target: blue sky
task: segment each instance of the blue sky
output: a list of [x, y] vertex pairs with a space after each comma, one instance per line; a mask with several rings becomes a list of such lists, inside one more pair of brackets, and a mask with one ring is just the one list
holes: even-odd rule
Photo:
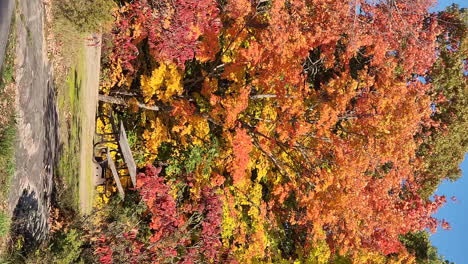
[[439, 0], [434, 8], [431, 9], [431, 11], [435, 11], [442, 10], [446, 7], [454, 3], [458, 4], [461, 7], [468, 7], [468, 1], [466, 0]]
[[[463, 176], [458, 181], [454, 182], [446, 181], [440, 185], [436, 193], [440, 195], [446, 195], [448, 200], [447, 204], [435, 215], [438, 219], [442, 218], [446, 220], [451, 224], [452, 228], [451, 230], [445, 230], [439, 229], [439, 231], [431, 236], [431, 240], [435, 246], [439, 249], [439, 253], [445, 257], [445, 258], [458, 264], [463, 264], [468, 263], [468, 190], [468, 155], [466, 153], [464, 162], [460, 166], [463, 172]], [[456, 202], [449, 200], [453, 195], [457, 198]]]
[[[468, 154], [466, 154], [464, 160], [460, 166], [463, 173], [462, 177], [456, 182], [445, 181], [441, 184], [436, 192], [439, 195], [446, 195], [448, 199], [448, 203], [435, 215], [438, 218], [447, 220], [451, 224], [452, 228], [451, 230], [439, 230], [439, 232], [431, 236], [431, 240], [434, 246], [438, 248], [440, 254], [444, 256], [445, 258], [458, 264], [464, 264], [468, 263]], [[444, 9], [447, 6], [456, 3], [461, 7], [468, 7], [468, 0], [458, 0], [454, 1], [440, 0], [436, 6], [430, 11], [436, 11]], [[457, 202], [452, 202], [449, 198], [453, 196], [457, 198]]]

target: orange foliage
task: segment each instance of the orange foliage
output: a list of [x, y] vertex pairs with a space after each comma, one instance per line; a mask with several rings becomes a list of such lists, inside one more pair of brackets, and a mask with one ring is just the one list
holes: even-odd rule
[[[177, 65], [179, 69], [158, 74], [158, 69], [152, 69], [151, 79], [143, 74], [133, 85], [141, 89], [148, 102], [157, 103], [170, 111], [162, 122], [163, 111], [149, 123], [150, 128], [143, 133], [148, 149], [156, 154], [163, 141], [174, 143], [176, 149], [170, 158], [180, 161], [179, 153], [188, 151], [195, 146], [203, 147], [214, 138], [219, 144], [219, 152], [208, 165], [209, 173], [195, 173], [194, 190], [209, 181], [225, 190], [222, 240], [225, 247], [230, 249], [241, 263], [258, 263], [279, 254], [288, 255], [289, 259], [298, 258], [297, 254], [310, 255], [314, 252], [312, 245], [325, 240], [333, 256], [340, 254], [355, 257], [383, 259], [382, 255], [401, 252], [402, 259], [411, 259], [399, 241], [399, 235], [428, 228], [436, 229], [438, 221], [430, 216], [444, 203], [440, 196], [433, 201], [421, 199], [414, 177], [422, 161], [415, 155], [419, 143], [413, 138], [430, 117], [430, 85], [419, 82], [415, 76], [425, 74], [436, 58], [436, 37], [439, 31], [436, 22], [427, 11], [432, 0], [400, 1], [320, 1], [316, 0], [264, 1], [227, 0], [217, 6], [211, 0], [199, 4], [186, 0], [187, 5], [173, 6], [164, 0], [159, 9], [142, 0], [141, 5], [153, 16], [143, 21], [130, 23], [131, 42], [134, 48], [144, 39], [135, 35], [145, 34], [152, 57], [161, 65]], [[274, 239], [286, 240], [300, 248], [293, 252]], [[129, 77], [133, 74], [134, 56], [125, 63]], [[137, 16], [128, 14], [127, 5], [122, 12], [125, 18]], [[158, 89], [176, 83], [171, 91]], [[139, 33], [139, 23], [143, 25], [145, 33]], [[197, 172], [205, 165], [197, 164]]]

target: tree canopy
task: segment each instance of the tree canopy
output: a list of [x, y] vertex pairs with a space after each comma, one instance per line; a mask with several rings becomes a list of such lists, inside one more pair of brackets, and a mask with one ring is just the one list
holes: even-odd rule
[[151, 235], [145, 240], [138, 236], [138, 228], [125, 235], [127, 245], [112, 238], [101, 238], [99, 254], [102, 263], [116, 263], [119, 249], [129, 253], [124, 263], [444, 263], [430, 244], [423, 229], [435, 232], [438, 227], [449, 228], [448, 222], [431, 217], [447, 200], [444, 196], [431, 196], [441, 179], [456, 179], [460, 174], [458, 165], [467, 149], [467, 37], [466, 13], [455, 6], [437, 14], [429, 13], [430, 0], [403, 1], [231, 0], [135, 0], [124, 3], [117, 12], [111, 37], [113, 46], [108, 52], [105, 67], [107, 74], [100, 91], [106, 95], [127, 94], [129, 109], [114, 105], [114, 110], [123, 114], [138, 139], [135, 148], [142, 173], [136, 186], [149, 215], [146, 219]]

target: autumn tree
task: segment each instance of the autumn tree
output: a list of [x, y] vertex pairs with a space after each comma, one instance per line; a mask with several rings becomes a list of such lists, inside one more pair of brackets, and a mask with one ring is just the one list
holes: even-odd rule
[[419, 149], [419, 155], [424, 156], [425, 166], [421, 179], [423, 190], [427, 196], [431, 195], [442, 179], [456, 180], [462, 175], [459, 166], [468, 150], [468, 139], [467, 135], [468, 119], [468, 84], [466, 75], [468, 46], [468, 15], [466, 9], [460, 10], [454, 5], [439, 13], [439, 22], [443, 29], [443, 33], [438, 37], [439, 49], [439, 56], [430, 73], [426, 79], [433, 84], [434, 89], [431, 95], [433, 103], [433, 112], [431, 116], [432, 124], [423, 130], [426, 136], [423, 143]]
[[[104, 94], [121, 93], [132, 94], [133, 104], [146, 107], [133, 113], [147, 162], [165, 164], [164, 177], [142, 177], [143, 186], [154, 186], [141, 192], [152, 214], [153, 242], [177, 232], [201, 201], [217, 199], [222, 206], [221, 228], [214, 230], [223, 245], [213, 242], [218, 250], [226, 250], [231, 258], [243, 263], [314, 261], [323, 253], [322, 262], [340, 256], [358, 261], [391, 261], [384, 255], [399, 254], [392, 261], [414, 261], [399, 240], [399, 236], [428, 228], [434, 232], [439, 224], [447, 224], [430, 216], [445, 202], [445, 197], [437, 196], [430, 200], [420, 194], [420, 184], [424, 182], [425, 156], [417, 153], [425, 139], [418, 137], [435, 124], [431, 108], [434, 82], [421, 82], [419, 77], [427, 74], [438, 55], [436, 38], [441, 31], [437, 15], [426, 12], [432, 3], [428, 0], [409, 1], [252, 1], [242, 0], [212, 1], [156, 1], [138, 0], [124, 5], [118, 13], [113, 35], [115, 47], [110, 56], [111, 79], [101, 87]], [[171, 188], [178, 189], [179, 184], [188, 190], [184, 197], [193, 203], [183, 209], [167, 194]], [[189, 180], [180, 184], [180, 175], [191, 175]], [[182, 252], [191, 255], [191, 251], [172, 252], [173, 260]], [[214, 190], [218, 190], [219, 198], [208, 198]], [[220, 253], [205, 253], [216, 259]], [[171, 246], [195, 242], [187, 240]]]

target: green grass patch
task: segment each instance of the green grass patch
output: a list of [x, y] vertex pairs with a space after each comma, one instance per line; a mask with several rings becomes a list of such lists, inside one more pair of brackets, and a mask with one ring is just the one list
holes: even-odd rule
[[[16, 28], [15, 17], [13, 14], [11, 23], [9, 37], [5, 53], [5, 56], [2, 68], [0, 70], [0, 152], [0, 198], [3, 202], [7, 198], [11, 182], [15, 172], [15, 155], [17, 132], [15, 120], [15, 105], [14, 105], [16, 93], [14, 87], [10, 85], [14, 82], [14, 66], [16, 42]], [[2, 101], [7, 103], [5, 105]]]
[[[15, 153], [16, 155], [17, 138], [16, 113], [15, 109], [16, 89], [13, 84], [15, 80], [15, 60], [17, 36], [16, 29], [15, 13], [13, 13], [4, 60], [0, 72], [0, 202], [3, 209], [0, 212], [0, 254], [3, 254], [4, 248], [8, 240], [11, 222], [9, 214], [7, 210], [7, 203], [12, 180], [15, 174], [16, 162]], [[5, 263], [3, 262], [0, 257], [0, 263]]]
[[83, 74], [84, 66], [83, 61], [79, 61], [76, 66], [71, 69], [66, 79], [65, 84], [59, 86], [58, 94], [59, 110], [61, 117], [60, 132], [62, 141], [64, 146], [60, 155], [57, 171], [57, 181], [63, 184], [58, 192], [58, 203], [61, 208], [68, 209], [78, 212], [79, 208], [79, 191], [80, 147], [81, 121], [80, 92], [84, 78]]
[[3, 131], [0, 135], [0, 196], [2, 200], [6, 200], [10, 187], [12, 178], [14, 177], [16, 161], [15, 158], [16, 143], [17, 133], [16, 124], [12, 121]]
[[11, 220], [9, 216], [5, 213], [4, 212], [0, 212], [0, 236], [2, 237], [8, 234], [10, 228]]
[[0, 71], [0, 94], [4, 93], [6, 86], [14, 81], [14, 66], [16, 42], [17, 37], [15, 27], [16, 29], [15, 17], [13, 14], [10, 29], [9, 37], [6, 49], [5, 54], [3, 65]]

